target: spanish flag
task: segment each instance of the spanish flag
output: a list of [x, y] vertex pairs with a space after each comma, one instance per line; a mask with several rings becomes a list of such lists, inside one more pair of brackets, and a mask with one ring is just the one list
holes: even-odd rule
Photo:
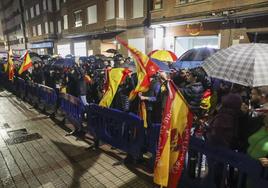
[[137, 73], [138, 81], [136, 88], [130, 93], [129, 98], [130, 100], [134, 100], [138, 93], [141, 92], [143, 93], [144, 92], [148, 91], [150, 84], [150, 80], [149, 78], [160, 70], [158, 66], [154, 63], [151, 60], [146, 54], [144, 54], [135, 48], [127, 44], [127, 42], [123, 41], [121, 38], [117, 37], [116, 36], [116, 40], [130, 51], [134, 58]]
[[14, 75], [14, 63], [12, 57], [13, 59], [13, 55], [12, 50], [11, 48], [8, 55], [8, 74], [9, 80], [13, 81]]
[[193, 119], [193, 115], [185, 100], [172, 81], [169, 80], [167, 83], [168, 95], [166, 102], [165, 108], [163, 113], [158, 146], [156, 157], [154, 172], [154, 182], [159, 185], [171, 188], [176, 188], [178, 183], [180, 179], [183, 168], [184, 163], [185, 155], [187, 151], [190, 137], [190, 132], [192, 124]]
[[28, 52], [27, 50], [24, 56], [23, 61], [23, 62], [20, 68], [18, 74], [19, 72], [19, 76], [20, 75], [25, 71], [29, 69], [32, 65], [32, 61]]
[[109, 108], [111, 104], [115, 95], [120, 84], [121, 83], [123, 82], [130, 71], [129, 69], [125, 68], [116, 68], [108, 70], [108, 88], [105, 93], [102, 99], [99, 104], [101, 106]]
[[209, 110], [211, 106], [211, 101], [210, 103], [211, 99], [212, 93], [210, 89], [207, 89], [204, 93], [201, 100], [200, 108], [204, 109], [205, 110]]

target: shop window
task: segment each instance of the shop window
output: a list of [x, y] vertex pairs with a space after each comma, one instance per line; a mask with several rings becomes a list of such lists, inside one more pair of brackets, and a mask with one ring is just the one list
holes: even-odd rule
[[195, 48], [209, 47], [210, 48], [219, 48], [219, 37], [214, 35], [210, 36], [205, 36], [187, 37], [176, 37], [175, 40], [175, 51], [177, 56], [179, 57], [188, 50]]
[[77, 43], [74, 43], [74, 52], [75, 56], [79, 57], [84, 56], [86, 56], [86, 42], [81, 42]]
[[65, 56], [70, 54], [71, 53], [70, 50], [70, 44], [66, 44], [62, 45], [57, 45], [57, 48], [58, 54], [62, 56], [62, 57], [66, 57]]
[[75, 27], [81, 27], [82, 26], [82, 22], [81, 15], [82, 11], [80, 10], [74, 12], [75, 23]]

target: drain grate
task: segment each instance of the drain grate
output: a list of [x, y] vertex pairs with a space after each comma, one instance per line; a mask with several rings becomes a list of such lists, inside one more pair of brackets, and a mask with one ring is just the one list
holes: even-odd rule
[[8, 123], [4, 123], [4, 124], [0, 126], [0, 129], [5, 129], [10, 128], [9, 124]]
[[9, 131], [7, 131], [7, 133], [10, 138], [9, 138], [5, 140], [6, 144], [11, 145], [17, 144], [21, 143], [35, 140], [43, 138], [42, 137], [39, 133], [35, 133], [29, 134], [27, 130], [24, 128], [22, 129], [15, 130]]
[[42, 137], [41, 135], [37, 133], [32, 133], [34, 134], [30, 134], [22, 136], [11, 138], [5, 140], [5, 141], [8, 145], [12, 145], [21, 143], [35, 140], [43, 138]]
[[23, 129], [19, 129], [15, 130], [7, 131], [8, 136], [12, 138], [17, 137], [24, 136], [28, 134], [27, 130], [24, 128]]

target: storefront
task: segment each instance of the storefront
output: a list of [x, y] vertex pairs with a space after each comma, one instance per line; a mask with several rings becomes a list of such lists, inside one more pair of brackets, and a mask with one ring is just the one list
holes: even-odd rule
[[62, 44], [60, 45], [61, 44], [57, 45], [57, 52], [60, 56], [65, 57], [67, 55], [71, 54], [71, 49], [70, 44]]
[[44, 55], [48, 54], [52, 55], [53, 53], [53, 46], [54, 46], [53, 42], [43, 42], [39, 43], [34, 43], [30, 44], [30, 47], [29, 48], [36, 52], [40, 55]]
[[200, 36], [182, 37], [175, 37], [175, 47], [174, 45], [176, 55], [179, 57], [184, 53], [189, 50], [195, 48], [201, 48], [203, 47], [214, 48], [218, 49], [220, 47], [219, 43], [220, 44], [219, 36], [211, 35], [213, 36]]
[[87, 56], [87, 53], [86, 42], [76, 42], [78, 43], [74, 43], [74, 54], [76, 57]]

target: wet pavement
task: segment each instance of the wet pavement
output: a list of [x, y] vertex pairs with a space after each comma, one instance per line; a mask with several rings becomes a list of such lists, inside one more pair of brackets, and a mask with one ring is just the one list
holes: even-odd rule
[[104, 187], [127, 187], [139, 188], [146, 187], [153, 187], [151, 183], [151, 177], [137, 169], [129, 168], [123, 165], [114, 165], [121, 159], [116, 153], [121, 151], [110, 151], [110, 146], [104, 145], [97, 151], [88, 149], [89, 143], [77, 139], [72, 136], [65, 137], [67, 132], [47, 116], [39, 112], [27, 103], [24, 102], [8, 92], [2, 90], [0, 93], [0, 187], [15, 187], [19, 188], [28, 187], [97, 187], [95, 188]]

